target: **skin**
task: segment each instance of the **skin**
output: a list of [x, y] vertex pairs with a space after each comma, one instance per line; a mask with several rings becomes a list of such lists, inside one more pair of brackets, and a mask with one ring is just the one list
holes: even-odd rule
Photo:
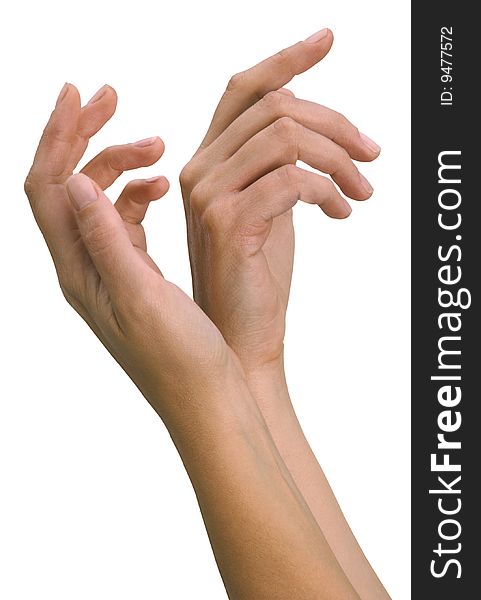
[[[318, 205], [328, 217], [343, 219], [350, 215], [352, 209], [333, 183], [350, 199], [367, 200], [374, 191], [352, 160], [371, 161], [379, 156], [380, 148], [340, 114], [323, 106], [299, 99], [282, 87], [296, 75], [318, 63], [330, 50], [334, 38], [328, 29], [316, 39], [295, 44], [246, 71], [233, 76], [217, 108], [205, 139], [180, 176], [186, 214], [195, 299], [220, 330], [241, 361], [248, 383], [283, 459], [347, 576], [361, 597], [370, 600], [385, 600], [388, 596], [351, 532], [325, 476], [305, 438], [291, 403], [284, 374], [283, 349], [285, 322], [294, 259], [294, 235], [292, 208], [298, 200]], [[295, 166], [299, 159], [331, 178]]]
[[[181, 176], [187, 217], [196, 303], [165, 278], [148, 253], [142, 223], [149, 203], [163, 196], [169, 187], [164, 177], [129, 182], [113, 206], [104, 192], [123, 171], [154, 164], [164, 151], [160, 137], [108, 148], [73, 175], [90, 139], [114, 115], [117, 99], [114, 89], [106, 85], [82, 108], [78, 91], [71, 83], [64, 87], [42, 137], [24, 188], [52, 256], [64, 295], [130, 377], [163, 420], [179, 452], [194, 487], [213, 550], [230, 599], [331, 599], [378, 598], [374, 577], [357, 578], [358, 564], [370, 569], [355, 543], [345, 554], [341, 544], [353, 544], [344, 531], [343, 518], [323, 476], [296, 423], [281, 371], [283, 323], [292, 266], [293, 238], [290, 211], [301, 193], [304, 200], [317, 203], [328, 215], [343, 218], [349, 207], [328, 179], [294, 170], [297, 157], [333, 175], [345, 193], [360, 200], [370, 195], [345, 149], [356, 159], [372, 159], [344, 121], [322, 108], [296, 100], [286, 91], [267, 93], [284, 85], [290, 61], [284, 69], [290, 49], [231, 81], [196, 157]], [[296, 72], [304, 71], [324, 56], [331, 41], [329, 32], [321, 41], [294, 45]], [[269, 103], [278, 95], [287, 100], [296, 117], [270, 114]], [[316, 129], [320, 113], [333, 123]], [[319, 493], [324, 494], [320, 509], [310, 496]], [[327, 516], [342, 525], [323, 524]], [[206, 166], [203, 178], [193, 172]], [[283, 235], [284, 250], [275, 249]]]

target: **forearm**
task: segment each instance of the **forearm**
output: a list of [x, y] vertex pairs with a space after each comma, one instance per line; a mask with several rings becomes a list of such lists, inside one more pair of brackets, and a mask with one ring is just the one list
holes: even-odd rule
[[344, 572], [361, 598], [365, 600], [385, 600], [390, 598], [363, 553], [352, 532], [342, 512], [331, 488], [316, 458], [305, 437], [292, 405], [285, 379], [283, 364], [281, 359], [277, 364], [272, 364], [248, 374], [248, 385], [262, 413], [271, 435], [286, 466], [309, 507]]
[[184, 396], [182, 409], [171, 413], [166, 423], [192, 482], [220, 571], [230, 598], [246, 600], [294, 600], [355, 599], [359, 598], [339, 566], [315, 520], [293, 481], [278, 452], [255, 402], [243, 380], [218, 381], [214, 392], [202, 391], [193, 402]]

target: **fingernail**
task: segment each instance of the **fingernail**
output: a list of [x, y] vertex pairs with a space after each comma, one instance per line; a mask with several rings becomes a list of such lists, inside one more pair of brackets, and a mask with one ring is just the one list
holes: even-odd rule
[[60, 104], [65, 97], [68, 92], [69, 87], [69, 83], [65, 83], [60, 92], [56, 102], [56, 107]]
[[87, 105], [90, 105], [96, 102], [102, 98], [105, 94], [106, 93], [109, 86], [106, 84], [100, 88], [92, 97], [87, 103]]
[[362, 185], [365, 190], [369, 195], [372, 194], [373, 190], [373, 188], [367, 179], [360, 173], [359, 172], [359, 177]]
[[161, 176], [154, 176], [156, 177], [149, 178], [144, 180], [145, 183], [154, 183], [158, 181], [163, 177]]
[[158, 139], [158, 137], [154, 136], [155, 137], [148, 138], [135, 142], [137, 143], [132, 144], [137, 147], [144, 147], [149, 146], [155, 143]]
[[66, 187], [71, 202], [75, 210], [81, 210], [98, 199], [98, 193], [91, 180], [86, 175], [79, 174], [70, 177], [67, 181]]
[[372, 152], [379, 153], [381, 149], [381, 147], [377, 144], [370, 138], [366, 135], [360, 132], [360, 136], [366, 147], [370, 149]]
[[328, 35], [329, 30], [328, 28], [324, 28], [305, 39], [304, 41], [310, 43], [314, 43], [318, 42], [323, 39]]

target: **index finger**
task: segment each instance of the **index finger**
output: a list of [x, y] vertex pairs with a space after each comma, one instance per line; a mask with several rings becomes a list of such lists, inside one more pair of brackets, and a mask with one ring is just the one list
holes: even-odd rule
[[264, 60], [255, 66], [232, 77], [218, 105], [207, 133], [200, 147], [206, 147], [221, 134], [239, 115], [269, 92], [279, 89], [290, 81], [293, 77], [306, 71], [323, 59], [329, 51], [333, 42], [333, 33], [328, 29], [323, 29], [304, 40], [293, 45]]

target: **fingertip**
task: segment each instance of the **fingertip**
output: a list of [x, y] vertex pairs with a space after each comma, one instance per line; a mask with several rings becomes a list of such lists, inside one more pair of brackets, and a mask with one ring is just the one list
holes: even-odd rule
[[108, 89], [108, 91], [111, 95], [112, 94], [116, 101], [118, 100], [118, 95], [114, 87], [109, 84], [105, 84]]
[[107, 101], [111, 103], [116, 106], [118, 98], [117, 94], [114, 88], [108, 84], [104, 84], [90, 99], [86, 104], [85, 107], [89, 107], [94, 104]]
[[78, 125], [78, 131], [81, 136], [89, 138], [96, 134], [112, 117], [115, 113], [117, 105], [117, 93], [110, 85], [105, 84], [98, 90], [82, 108], [80, 118]]
[[310, 44], [317, 44], [322, 42], [324, 43], [332, 39], [333, 37], [332, 31], [328, 28], [324, 28], [319, 31], [311, 35], [303, 41]]
[[[307, 51], [307, 63], [309, 64], [309, 68], [318, 62], [324, 59], [326, 55], [330, 52], [334, 39], [332, 31], [328, 28], [325, 28], [308, 37], [304, 41], [299, 43], [299, 45], [302, 49], [303, 53]], [[301, 72], [307, 70], [304, 66], [298, 71]]]
[[352, 209], [348, 202], [341, 197], [341, 202], [335, 207], [327, 207], [323, 205], [319, 205], [322, 211], [330, 218], [338, 220], [343, 220], [348, 218], [352, 214]]
[[381, 151], [381, 147], [364, 133], [360, 132], [360, 138], [365, 149], [367, 149], [373, 160], [378, 157]]
[[328, 29], [328, 31], [324, 44], [325, 49], [324, 54], [324, 56], [328, 54], [330, 51], [333, 45], [334, 41], [334, 35], [331, 29]]
[[66, 82], [62, 88], [57, 98], [54, 111], [60, 112], [62, 110], [66, 107], [71, 107], [71, 105], [77, 101], [78, 104], [80, 101], [80, 95], [78, 90], [76, 86], [72, 83]]
[[138, 148], [148, 148], [160, 145], [163, 149], [165, 146], [163, 140], [158, 136], [151, 136], [153, 137], [145, 138], [133, 143], [132, 145]]
[[155, 176], [144, 180], [144, 183], [150, 186], [154, 186], [154, 185], [158, 188], [162, 190], [162, 196], [166, 193], [170, 187], [170, 183], [166, 177], [162, 175], [163, 176]]
[[159, 137], [158, 138], [160, 144], [161, 154], [162, 156], [164, 152], [165, 150], [165, 144], [163, 140]]
[[[57, 99], [56, 104], [47, 124], [44, 131], [44, 135], [52, 141], [50, 143], [58, 146], [62, 144], [64, 140], [70, 139], [75, 133], [77, 127], [78, 117], [80, 110], [80, 96], [77, 87], [70, 83], [65, 83]], [[65, 162], [66, 156], [57, 155], [53, 157], [57, 163]], [[50, 162], [52, 159], [52, 152], [50, 151]]]
[[111, 98], [112, 98], [113, 110], [115, 112], [118, 102], [118, 95], [116, 91], [113, 87], [108, 84], [106, 84], [108, 88], [108, 93]]
[[345, 200], [344, 201], [344, 208], [345, 210], [344, 215], [339, 218], [344, 219], [345, 219], [349, 217], [350, 216], [352, 212], [352, 208], [349, 203]]
[[58, 95], [55, 106], [56, 107], [60, 104], [68, 93], [70, 85], [67, 81], [63, 86]]
[[132, 146], [142, 152], [143, 159], [144, 163], [143, 166], [148, 166], [157, 162], [163, 154], [165, 150], [165, 145], [162, 139], [158, 135], [153, 137], [144, 139], [139, 141], [132, 144]]
[[359, 173], [359, 176], [362, 188], [365, 194], [365, 197], [360, 199], [368, 199], [372, 196], [373, 192], [374, 191], [372, 186], [365, 176], [361, 173]]

